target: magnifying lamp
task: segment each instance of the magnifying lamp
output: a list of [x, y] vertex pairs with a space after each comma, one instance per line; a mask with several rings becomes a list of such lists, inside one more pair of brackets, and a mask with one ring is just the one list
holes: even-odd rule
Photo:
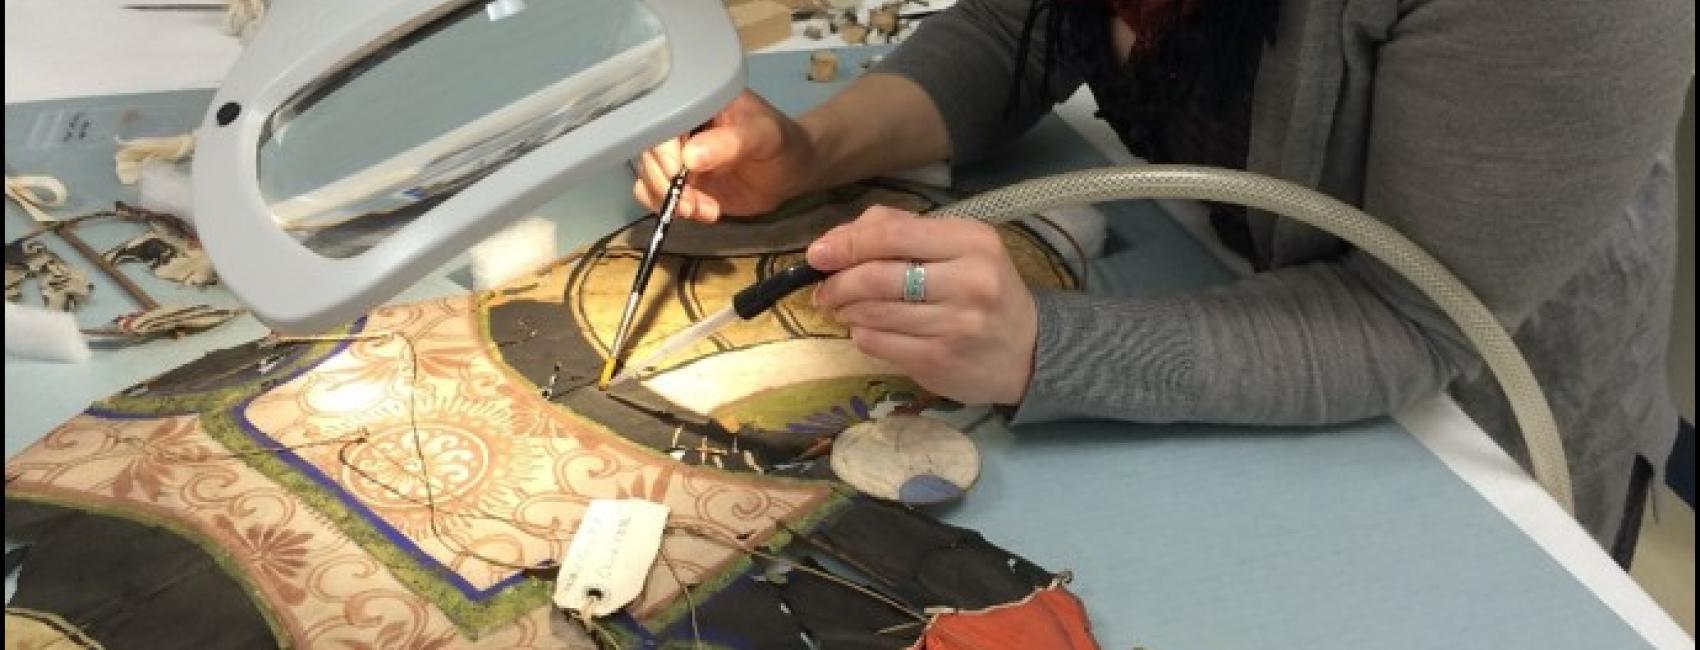
[[645, 149], [708, 120], [743, 88], [743, 61], [735, 31], [721, 3], [696, 0], [400, 0], [376, 6], [331, 0], [279, 8], [238, 61], [211, 104], [199, 132], [194, 168], [197, 229], [223, 281], [265, 324], [283, 333], [313, 334], [346, 324], [483, 239], [592, 174], [635, 157]]

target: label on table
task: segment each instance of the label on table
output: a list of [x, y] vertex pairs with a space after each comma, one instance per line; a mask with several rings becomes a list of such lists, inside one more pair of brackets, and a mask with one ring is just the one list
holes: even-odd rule
[[568, 549], [557, 578], [554, 602], [558, 607], [599, 617], [613, 613], [631, 602], [640, 592], [658, 554], [669, 512], [666, 506], [643, 500], [630, 499], [624, 500], [598, 499], [591, 501]]

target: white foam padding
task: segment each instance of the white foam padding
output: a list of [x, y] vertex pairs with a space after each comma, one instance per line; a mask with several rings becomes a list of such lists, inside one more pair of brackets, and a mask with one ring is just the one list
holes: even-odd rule
[[1042, 213], [1056, 228], [1031, 216], [1022, 220], [1029, 228], [1043, 237], [1059, 254], [1072, 261], [1077, 257], [1074, 246], [1058, 232], [1058, 228], [1065, 230], [1089, 260], [1098, 258], [1102, 254], [1107, 234], [1107, 224], [1105, 215], [1092, 205], [1081, 205], [1050, 210]]
[[153, 160], [142, 164], [138, 183], [139, 195], [138, 205], [145, 209], [173, 214], [193, 223], [193, 194], [190, 176], [179, 164]]
[[92, 353], [73, 316], [68, 313], [18, 305], [7, 301], [4, 319], [6, 353], [11, 356], [46, 361], [77, 363], [88, 360]]
[[557, 255], [555, 222], [537, 217], [528, 217], [509, 226], [474, 246], [469, 253], [475, 290], [489, 290], [503, 285], [523, 275], [533, 272], [554, 261]]

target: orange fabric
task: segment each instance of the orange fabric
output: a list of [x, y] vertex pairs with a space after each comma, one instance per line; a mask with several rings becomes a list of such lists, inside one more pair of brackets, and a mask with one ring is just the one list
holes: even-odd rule
[[943, 614], [938, 616], [923, 634], [915, 650], [1095, 650], [1099, 647], [1092, 635], [1084, 608], [1078, 599], [1061, 587], [1050, 587], [1037, 592], [1022, 603], [980, 611]]

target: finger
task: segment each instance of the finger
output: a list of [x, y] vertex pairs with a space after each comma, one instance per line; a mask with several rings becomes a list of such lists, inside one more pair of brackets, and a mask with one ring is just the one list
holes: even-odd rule
[[872, 260], [906, 260], [941, 261], [963, 256], [991, 244], [997, 235], [982, 223], [957, 219], [923, 219], [903, 211], [876, 205], [856, 221], [833, 229], [811, 244], [807, 252], [807, 259], [812, 266], [825, 271], [834, 271]]
[[[863, 301], [903, 301], [908, 280], [910, 262], [879, 260], [860, 264], [838, 272], [827, 278], [816, 291], [814, 297], [817, 307], [827, 310], [835, 310], [850, 304]], [[920, 277], [924, 303], [941, 303], [950, 298], [949, 278], [953, 264], [946, 263], [923, 263]]]
[[682, 191], [676, 216], [685, 218], [705, 223], [712, 223], [718, 220], [718, 202], [705, 192], [691, 187], [687, 184], [686, 188]]
[[834, 313], [834, 317], [839, 323], [852, 327], [864, 327], [882, 331], [921, 337], [934, 337], [953, 333], [952, 324], [957, 310], [945, 305], [871, 300], [845, 304]]
[[721, 215], [721, 209], [718, 200], [708, 193], [697, 191], [696, 209], [693, 218], [706, 223], [713, 223], [718, 221]]
[[939, 342], [933, 339], [912, 336], [905, 334], [888, 332], [866, 327], [856, 327], [851, 329], [851, 338], [857, 349], [870, 356], [890, 362], [901, 368], [914, 367], [918, 364], [926, 364], [939, 356]]
[[[661, 164], [653, 151], [646, 151], [642, 157], [642, 168], [643, 172], [641, 180], [648, 188], [651, 195], [655, 197], [657, 204], [666, 194], [671, 181], [662, 169]], [[658, 205], [651, 209], [660, 209]]]
[[656, 158], [665, 177], [669, 179], [676, 175], [683, 165], [682, 151], [683, 147], [683, 138], [673, 138], [663, 142], [649, 150]]
[[695, 171], [710, 171], [723, 168], [743, 159], [763, 160], [774, 156], [781, 148], [781, 135], [778, 124], [774, 119], [766, 117], [753, 117], [746, 121], [730, 121], [720, 126], [715, 126], [692, 137], [684, 146], [682, 151], [683, 163]]
[[647, 210], [652, 212], [659, 209], [659, 201], [650, 190], [649, 186], [641, 179], [634, 181], [633, 189], [634, 197], [639, 204]]

